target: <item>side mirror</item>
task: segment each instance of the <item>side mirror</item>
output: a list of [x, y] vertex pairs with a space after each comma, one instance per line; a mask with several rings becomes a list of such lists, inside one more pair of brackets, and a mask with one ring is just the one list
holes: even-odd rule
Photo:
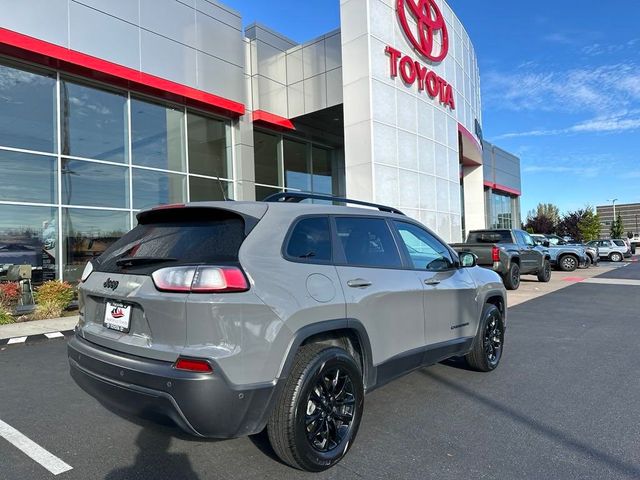
[[542, 243], [543, 246], [545, 247], [549, 247], [550, 245], [550, 244], [549, 240], [544, 240]]
[[459, 252], [459, 258], [460, 264], [462, 268], [471, 268], [477, 266], [478, 257], [474, 254], [470, 252]]

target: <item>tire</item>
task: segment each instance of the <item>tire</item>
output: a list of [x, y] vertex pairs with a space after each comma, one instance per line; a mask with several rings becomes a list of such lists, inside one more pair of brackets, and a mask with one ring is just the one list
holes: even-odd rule
[[591, 267], [593, 263], [593, 262], [590, 256], [588, 254], [586, 257], [586, 261], [585, 268], [587, 269]]
[[546, 283], [550, 281], [551, 277], [551, 265], [549, 260], [545, 259], [544, 262], [542, 269], [538, 272], [537, 277], [539, 282], [541, 282]]
[[[285, 386], [267, 424], [268, 437], [275, 452], [282, 461], [295, 468], [313, 472], [323, 471], [335, 465], [345, 456], [355, 439], [362, 416], [364, 400], [364, 389], [361, 369], [351, 355], [341, 348], [318, 344], [302, 346], [296, 355], [292, 369], [286, 381]], [[336, 380], [332, 381], [334, 373]]]
[[609, 257], [612, 262], [621, 262], [623, 259], [623, 255], [617, 252], [612, 252]]
[[468, 364], [472, 369], [482, 372], [488, 372], [494, 370], [499, 364], [502, 357], [504, 342], [504, 322], [503, 317], [500, 311], [495, 305], [487, 304], [483, 310], [482, 318], [476, 336], [474, 340], [472, 349], [465, 357]]
[[503, 282], [507, 290], [517, 290], [520, 285], [520, 266], [516, 263], [511, 263], [509, 270], [503, 277]]
[[579, 260], [575, 256], [571, 255], [564, 255], [558, 259], [558, 265], [561, 271], [570, 272], [574, 271], [578, 268], [579, 264]]

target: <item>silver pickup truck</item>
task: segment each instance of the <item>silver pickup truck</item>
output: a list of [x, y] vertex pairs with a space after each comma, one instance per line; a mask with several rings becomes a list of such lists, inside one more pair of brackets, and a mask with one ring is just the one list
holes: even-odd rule
[[531, 236], [538, 245], [542, 246], [548, 250], [550, 255], [551, 265], [555, 268], [564, 271], [570, 272], [575, 270], [579, 267], [588, 267], [592, 262], [591, 257], [587, 254], [586, 247], [576, 244], [568, 244], [552, 239], [545, 235], [539, 234], [531, 234]]

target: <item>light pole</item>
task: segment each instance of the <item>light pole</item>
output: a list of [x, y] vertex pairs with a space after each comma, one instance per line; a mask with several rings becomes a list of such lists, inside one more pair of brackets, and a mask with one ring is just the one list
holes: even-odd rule
[[615, 204], [618, 199], [616, 198], [606, 200], [612, 202], [613, 208], [613, 218], [612, 225], [615, 225], [616, 221], [617, 221]]
[[612, 202], [613, 208], [613, 216], [615, 222], [616, 217], [616, 213], [615, 204], [618, 199], [616, 198], [612, 199], [608, 199], [607, 201]]

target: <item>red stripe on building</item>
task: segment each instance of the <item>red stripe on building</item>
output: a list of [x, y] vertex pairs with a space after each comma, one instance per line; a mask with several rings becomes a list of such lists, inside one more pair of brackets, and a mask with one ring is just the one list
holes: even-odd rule
[[295, 127], [292, 122], [288, 119], [284, 117], [261, 110], [257, 110], [253, 112], [253, 123], [261, 123], [266, 125], [270, 127], [275, 127], [280, 129], [291, 130], [295, 130]]
[[521, 191], [516, 189], [488, 181], [484, 180], [484, 186], [500, 192], [506, 193], [517, 196], [521, 196]]
[[0, 53], [6, 55], [110, 84], [173, 101], [211, 110], [230, 116], [242, 116], [245, 112], [245, 106], [241, 103], [237, 102], [197, 89], [98, 58], [6, 29], [0, 27]]

